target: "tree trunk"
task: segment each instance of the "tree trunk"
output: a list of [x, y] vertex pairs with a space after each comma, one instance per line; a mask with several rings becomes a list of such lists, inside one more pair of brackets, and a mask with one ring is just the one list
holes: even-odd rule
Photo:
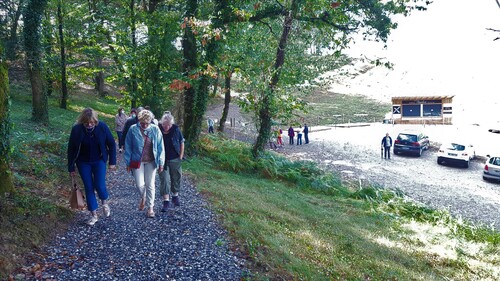
[[231, 86], [232, 70], [228, 70], [228, 71], [225, 76], [225, 82], [223, 91], [224, 93], [224, 106], [218, 129], [219, 132], [224, 132], [225, 126], [226, 121], [228, 116], [229, 108], [231, 100]]
[[[136, 25], [135, 4], [135, 0], [131, 0], [129, 5], [130, 13], [130, 24], [131, 34], [132, 50], [131, 54], [136, 54], [137, 46], [137, 34], [136, 36], [137, 29]], [[129, 90], [131, 93], [131, 105], [133, 108], [137, 108], [138, 96], [137, 70], [134, 62], [132, 62], [131, 71], [131, 77], [129, 86]]]
[[60, 104], [60, 108], [67, 109], [68, 92], [67, 85], [66, 63], [65, 48], [63, 29], [63, 20], [62, 9], [61, 7], [62, 3], [58, 1], [57, 14], [58, 21], [59, 37], [60, 46], [61, 68], [61, 80], [62, 94]]
[[[100, 97], [105, 97], [105, 89], [104, 72], [101, 70], [99, 71], [98, 71], [94, 78], [95, 84], [95, 89]], [[96, 60], [96, 65], [99, 69], [102, 69], [102, 57], [99, 56]]]
[[[13, 191], [14, 189], [12, 174], [9, 164], [10, 140], [10, 125], [11, 127], [9, 116], [9, 91], [8, 68], [6, 63], [0, 55], [0, 143], [1, 141], [0, 150], [0, 197], [3, 197], [5, 193]], [[3, 53], [3, 47], [0, 43], [0, 54]]]
[[[186, 151], [189, 154], [193, 152], [194, 148], [194, 144], [197, 138], [195, 134], [195, 122], [196, 118], [195, 113], [196, 107], [195, 109], [196, 92], [194, 83], [195, 79], [190, 79], [190, 77], [196, 69], [198, 65], [197, 58], [197, 51], [195, 35], [189, 23], [185, 22], [186, 26], [185, 26], [182, 40], [183, 54], [183, 74], [186, 78], [191, 80], [190, 86], [184, 90], [184, 131]], [[195, 16], [198, 6], [197, 0], [188, 0], [186, 6], [187, 8], [185, 18], [188, 20]]]
[[282, 33], [277, 51], [276, 59], [270, 84], [267, 90], [263, 94], [258, 117], [260, 122], [259, 131], [257, 138], [252, 150], [254, 157], [258, 157], [264, 150], [265, 145], [268, 141], [270, 136], [270, 132], [272, 125], [272, 119], [275, 109], [273, 105], [275, 97], [275, 88], [279, 82], [281, 67], [283, 66], [285, 58], [285, 51], [293, 21], [292, 11], [291, 11], [286, 15]]
[[44, 89], [42, 76], [41, 53], [40, 28], [42, 16], [48, 0], [31, 0], [26, 8], [24, 16], [24, 37], [26, 54], [27, 66], [29, 70], [30, 79], [32, 90], [32, 102], [33, 106], [32, 111], [32, 117], [33, 121], [44, 124], [48, 124], [49, 120], [48, 113], [48, 99]]
[[24, 5], [24, 1], [20, 0], [18, 4], [16, 12], [14, 18], [12, 22], [12, 26], [10, 29], [10, 33], [9, 38], [7, 41], [6, 51], [6, 55], [8, 59], [13, 61], [16, 60], [17, 56], [18, 42], [18, 36], [17, 32], [19, 24], [19, 20], [22, 13], [22, 9]]

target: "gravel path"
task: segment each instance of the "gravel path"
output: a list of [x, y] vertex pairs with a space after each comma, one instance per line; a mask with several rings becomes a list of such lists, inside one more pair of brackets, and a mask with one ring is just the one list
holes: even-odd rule
[[[118, 158], [120, 170], [108, 173], [108, 190], [110, 194], [111, 217], [107, 218], [102, 217], [92, 228], [84, 224], [88, 217], [88, 211], [79, 212], [74, 224], [70, 226], [68, 231], [60, 234], [46, 247], [32, 257], [35, 262], [25, 268], [26, 273], [18, 274], [18, 278], [25, 279], [64, 280], [220, 280], [239, 280], [247, 274], [244, 268], [244, 261], [231, 252], [225, 231], [220, 227], [214, 214], [208, 209], [207, 204], [190, 181], [184, 177], [183, 188], [181, 195], [181, 206], [164, 213], [160, 213], [161, 203], [158, 188], [155, 205], [156, 218], [146, 218], [145, 211], [138, 211], [138, 193], [135, 188], [132, 176], [124, 171], [120, 154]], [[157, 187], [160, 180], [157, 175]]]

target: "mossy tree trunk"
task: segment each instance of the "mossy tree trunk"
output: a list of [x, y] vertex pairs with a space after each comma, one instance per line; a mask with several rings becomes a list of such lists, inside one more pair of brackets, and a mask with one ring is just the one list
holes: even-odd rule
[[[8, 69], [7, 64], [4, 59], [0, 56], [0, 198], [7, 192], [11, 192], [14, 188], [11, 170], [9, 164], [10, 138], [10, 130], [9, 107], [9, 90]], [[0, 44], [0, 54], [3, 54], [3, 48]]]
[[32, 90], [32, 117], [33, 121], [44, 124], [48, 124], [49, 120], [48, 111], [48, 98], [46, 93], [42, 74], [40, 28], [43, 14], [47, 4], [47, 0], [30, 0], [26, 8], [24, 14], [24, 35], [26, 58]]
[[[194, 77], [193, 72], [198, 68], [197, 54], [196, 39], [191, 24], [188, 22], [195, 16], [198, 9], [198, 5], [197, 0], [188, 0], [186, 3], [186, 12], [185, 17], [187, 20], [182, 40], [183, 54], [183, 64], [182, 68], [183, 74], [187, 79]], [[189, 154], [193, 152], [195, 140], [197, 138], [196, 134], [195, 125], [196, 116], [195, 111], [196, 97], [197, 91], [196, 93], [194, 82], [197, 81], [193, 78], [189, 86], [184, 91], [184, 134], [186, 141], [186, 152]]]
[[66, 59], [63, 27], [63, 23], [62, 4], [59, 0], [57, 7], [58, 28], [59, 34], [60, 53], [61, 63], [61, 88], [62, 92], [60, 104], [60, 108], [67, 109], [68, 92], [67, 85]]
[[264, 150], [265, 145], [269, 140], [272, 123], [272, 118], [276, 110], [275, 105], [275, 90], [279, 81], [281, 69], [285, 61], [285, 52], [293, 21], [293, 14], [291, 10], [285, 17], [282, 34], [280, 40], [277, 51], [274, 69], [269, 87], [264, 92], [260, 105], [258, 120], [260, 123], [258, 137], [252, 149], [253, 157], [258, 157]]

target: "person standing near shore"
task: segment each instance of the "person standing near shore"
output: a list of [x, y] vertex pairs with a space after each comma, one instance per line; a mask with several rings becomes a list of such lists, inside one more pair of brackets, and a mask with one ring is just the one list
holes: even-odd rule
[[309, 143], [308, 132], [309, 134], [309, 129], [307, 125], [308, 124], [304, 124], [304, 131], [303, 129], [305, 144], [308, 144]]
[[180, 205], [179, 193], [181, 189], [182, 177], [182, 160], [184, 156], [184, 138], [180, 129], [174, 122], [174, 117], [168, 110], [161, 118], [159, 126], [163, 136], [163, 141], [165, 153], [165, 165], [163, 170], [160, 174], [160, 194], [163, 198], [163, 204], [161, 212], [166, 212], [170, 205], [170, 198], [172, 202], [175, 207], [181, 206]]
[[292, 126], [290, 126], [288, 130], [289, 142], [290, 145], [293, 145], [294, 143], [295, 132]]
[[91, 216], [87, 223], [90, 226], [94, 225], [98, 220], [97, 210], [98, 206], [95, 193], [96, 192], [102, 204], [104, 217], [110, 217], [110, 208], [108, 202], [109, 196], [106, 186], [106, 163], [109, 162], [109, 169], [115, 170], [116, 165], [116, 144], [112, 134], [108, 126], [103, 122], [98, 120], [97, 113], [91, 108], [85, 108], [81, 113], [71, 131], [68, 143], [67, 157], [68, 161], [68, 171], [73, 180], [76, 176], [75, 165], [77, 167], [85, 189], [85, 196], [87, 203], [87, 207]]
[[[139, 123], [132, 125], [126, 136], [125, 141], [126, 149], [124, 154], [124, 158], [128, 172], [132, 171], [135, 180], [136, 186], [139, 191], [140, 197], [139, 210], [143, 210], [147, 205], [147, 211], [146, 216], [150, 218], [155, 217], [154, 209], [155, 193], [155, 176], [157, 169], [161, 174], [165, 161], [165, 154], [163, 142], [163, 137], [159, 127], [151, 123], [154, 115], [150, 110], [141, 110], [138, 116]], [[140, 165], [130, 167], [133, 161], [139, 161]]]
[[392, 146], [392, 139], [389, 135], [389, 133], [386, 133], [385, 137], [383, 137], [381, 144], [381, 145], [384, 150], [384, 159], [390, 159], [390, 150]]
[[302, 145], [302, 126], [300, 126], [297, 132], [297, 145]]

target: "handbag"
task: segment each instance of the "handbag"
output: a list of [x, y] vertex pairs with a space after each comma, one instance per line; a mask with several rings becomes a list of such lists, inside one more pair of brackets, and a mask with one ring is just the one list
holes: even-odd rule
[[73, 209], [82, 209], [85, 207], [85, 203], [83, 195], [80, 189], [75, 182], [74, 178], [72, 178], [72, 188], [70, 198], [70, 207]]
[[[143, 157], [144, 151], [145, 146], [144, 146], [142, 151], [140, 160], [131, 160], [129, 166], [132, 169], [139, 169], [141, 165], [141, 161]], [[146, 134], [146, 141], [148, 137]]]

